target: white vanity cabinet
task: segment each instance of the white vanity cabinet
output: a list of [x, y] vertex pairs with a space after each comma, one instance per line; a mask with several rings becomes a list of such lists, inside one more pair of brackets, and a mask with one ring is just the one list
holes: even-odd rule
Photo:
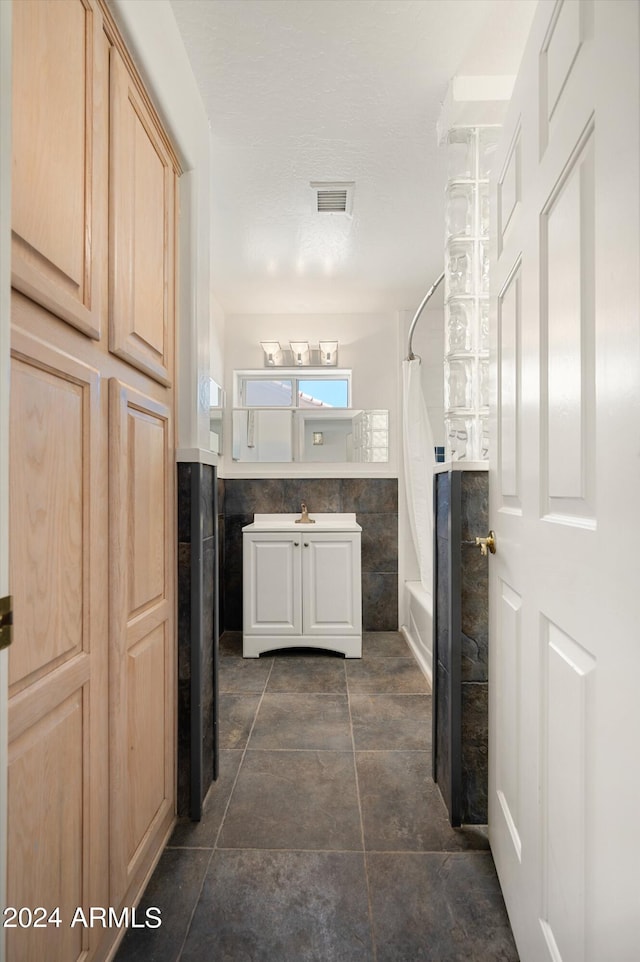
[[255, 515], [253, 523], [243, 529], [243, 657], [258, 657], [261, 652], [286, 647], [316, 647], [338, 651], [349, 657], [361, 657], [362, 643], [361, 578], [361, 530], [353, 514], [315, 514], [315, 524], [295, 524], [296, 515]]

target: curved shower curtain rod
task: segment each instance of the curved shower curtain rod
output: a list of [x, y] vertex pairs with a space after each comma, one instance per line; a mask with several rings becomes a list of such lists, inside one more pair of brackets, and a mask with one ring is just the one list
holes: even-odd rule
[[412, 340], [415, 327], [420, 316], [423, 310], [438, 286], [444, 278], [444, 271], [433, 284], [427, 292], [419, 306], [413, 318], [409, 329], [408, 338], [408, 355], [406, 360], [410, 361], [420, 357], [413, 354], [412, 347]]

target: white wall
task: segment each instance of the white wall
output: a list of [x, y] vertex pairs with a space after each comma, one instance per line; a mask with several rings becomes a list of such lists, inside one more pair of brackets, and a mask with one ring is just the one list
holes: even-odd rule
[[180, 239], [177, 350], [177, 444], [187, 460], [195, 459], [199, 452], [209, 449], [209, 396], [208, 383], [213, 355], [215, 371], [221, 374], [224, 331], [218, 332], [217, 325], [223, 326], [222, 311], [214, 302], [210, 284], [212, 243], [210, 186], [212, 174], [209, 122], [182, 41], [169, 0], [110, 0], [110, 6], [157, 109], [171, 137], [185, 172], [180, 179]]
[[398, 404], [398, 391], [400, 370], [397, 351], [398, 335], [398, 316], [394, 313], [375, 314], [227, 315], [225, 329], [225, 388], [229, 406], [233, 397], [233, 370], [252, 369], [264, 370], [260, 340], [277, 340], [284, 345], [291, 340], [306, 340], [315, 345], [319, 339], [339, 339], [338, 367], [352, 369], [352, 407], [367, 409], [374, 408], [387, 409], [390, 413], [390, 461], [382, 464], [263, 464], [258, 466], [233, 462], [231, 458], [231, 411], [226, 411], [224, 436], [224, 458], [220, 465], [220, 476], [231, 478], [240, 477], [298, 476], [327, 477], [397, 477], [401, 447], [399, 434], [401, 426]]
[[210, 374], [220, 386], [224, 387], [225, 372], [224, 367], [225, 333], [226, 326], [224, 311], [216, 299], [212, 296], [210, 320], [210, 335], [209, 339], [210, 355]]

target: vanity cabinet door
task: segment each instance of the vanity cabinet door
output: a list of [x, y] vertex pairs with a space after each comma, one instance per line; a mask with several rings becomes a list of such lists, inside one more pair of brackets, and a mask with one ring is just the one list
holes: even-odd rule
[[303, 633], [311, 635], [331, 635], [360, 634], [362, 621], [361, 606], [361, 576], [360, 535], [355, 533], [318, 533], [304, 537], [302, 554], [303, 610]]
[[268, 532], [244, 536], [243, 595], [243, 616], [244, 632], [252, 634], [285, 635], [300, 634], [302, 630], [302, 605], [300, 553], [302, 538], [283, 533]]

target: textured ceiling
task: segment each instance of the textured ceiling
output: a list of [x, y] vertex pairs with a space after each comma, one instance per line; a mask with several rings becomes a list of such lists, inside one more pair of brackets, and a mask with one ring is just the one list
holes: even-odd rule
[[[515, 73], [521, 46], [522, 22], [528, 23], [531, 0], [172, 0], [172, 6], [210, 119], [213, 136], [213, 280], [216, 296], [227, 313], [304, 313], [384, 311], [415, 308], [424, 290], [442, 270], [444, 157], [436, 142], [435, 127], [450, 78], [470, 63], [472, 73]], [[355, 181], [353, 216], [314, 214], [311, 181]], [[507, 22], [515, 22], [515, 43], [511, 42]]]

